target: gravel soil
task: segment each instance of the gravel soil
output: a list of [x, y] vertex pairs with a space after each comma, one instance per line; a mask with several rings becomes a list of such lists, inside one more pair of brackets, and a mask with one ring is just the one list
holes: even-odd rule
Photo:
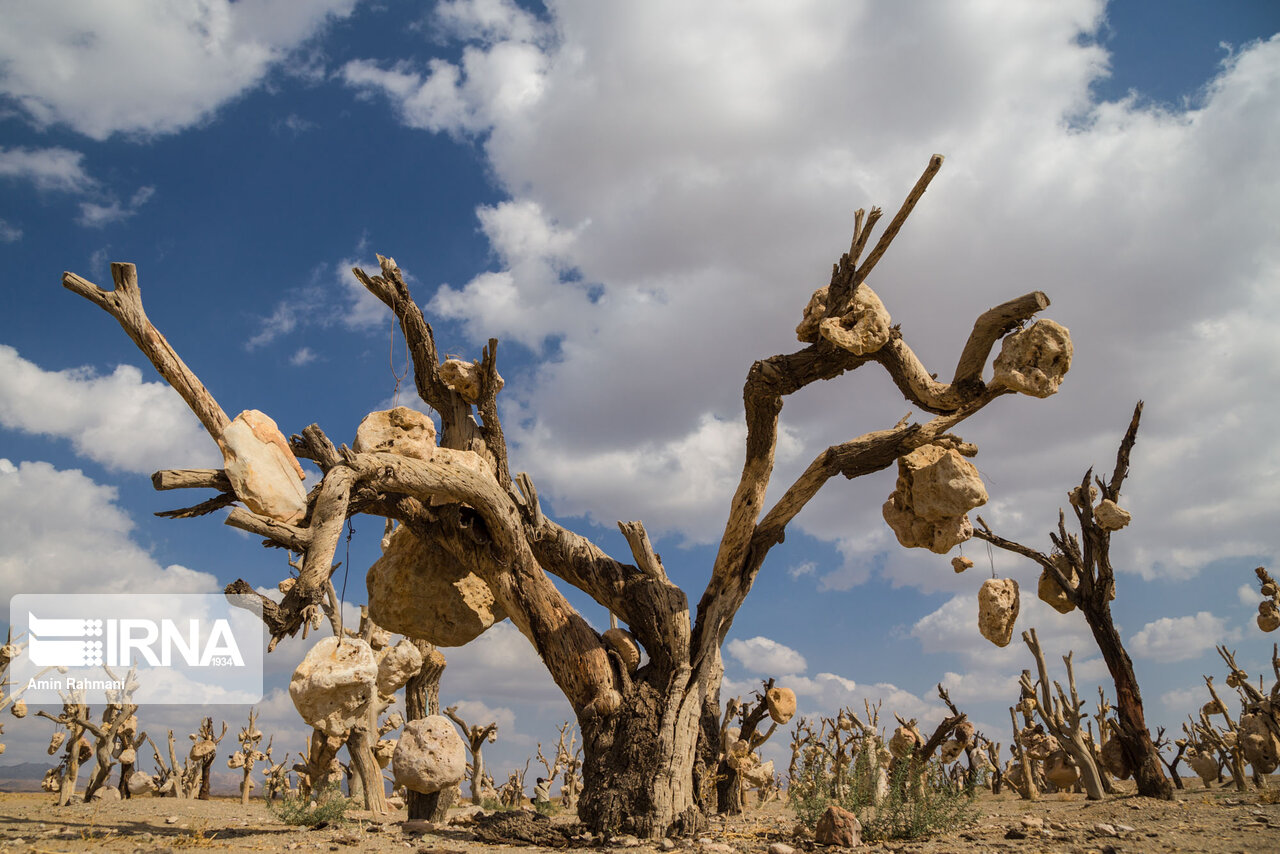
[[[58, 809], [49, 794], [0, 794], [0, 851], [43, 852], [216, 850], [221, 851], [338, 851], [415, 852], [419, 854], [493, 854], [504, 851], [550, 852], [556, 848], [477, 842], [474, 808], [454, 808], [448, 825], [434, 826], [406, 822], [401, 812], [377, 821], [362, 811], [349, 811], [345, 824], [305, 830], [280, 823], [256, 798], [243, 807], [236, 798], [193, 801], [145, 797], [112, 803], [75, 804]], [[888, 842], [865, 846], [873, 850], [912, 852], [1169, 852], [1280, 852], [1280, 799], [1271, 792], [1201, 789], [1198, 783], [1169, 803], [1122, 794], [1088, 803], [1082, 795], [1054, 794], [1030, 803], [1008, 794], [994, 796], [984, 792], [978, 799], [980, 815], [974, 825], [925, 840]], [[704, 854], [766, 853], [771, 843], [782, 842], [802, 851], [815, 849], [812, 843], [794, 835], [795, 817], [783, 804], [774, 803], [726, 821], [716, 820], [701, 838], [667, 842], [670, 850]], [[561, 814], [553, 822], [568, 838], [569, 849], [648, 852], [664, 850], [664, 846], [625, 837], [604, 840], [580, 835], [571, 815]]]

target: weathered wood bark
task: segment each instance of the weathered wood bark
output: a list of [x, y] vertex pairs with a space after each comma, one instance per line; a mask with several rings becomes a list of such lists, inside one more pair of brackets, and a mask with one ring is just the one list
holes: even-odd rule
[[1116, 691], [1116, 733], [1133, 773], [1139, 795], [1172, 800], [1172, 786], [1162, 770], [1162, 764], [1146, 724], [1140, 691], [1131, 660], [1114, 625], [1110, 604], [1115, 595], [1115, 579], [1109, 553], [1111, 530], [1101, 525], [1095, 515], [1094, 495], [1105, 501], [1117, 502], [1123, 482], [1128, 473], [1130, 455], [1135, 442], [1143, 406], [1139, 400], [1118, 451], [1116, 465], [1110, 480], [1096, 479], [1097, 489], [1092, 486], [1093, 470], [1087, 471], [1078, 487], [1071, 491], [1071, 503], [1081, 532], [1079, 537], [1066, 531], [1064, 514], [1060, 509], [1057, 533], [1050, 534], [1055, 553], [1067, 562], [1079, 580], [1075, 586], [1050, 556], [995, 535], [980, 516], [974, 535], [998, 547], [1027, 557], [1039, 564], [1057, 584], [1069, 601], [1081, 610], [1113, 679]]
[[[948, 432], [1010, 389], [984, 383], [982, 369], [994, 344], [1049, 304], [1043, 293], [1031, 293], [984, 312], [975, 323], [950, 383], [937, 381], [906, 344], [898, 327], [878, 329], [875, 347], [836, 345], [878, 300], [865, 282], [943, 162], [936, 155], [864, 262], [858, 264], [881, 212], [857, 212], [851, 248], [834, 264], [830, 283], [811, 298], [804, 324], [826, 323], [833, 341], [816, 333], [800, 335], [806, 347], [754, 363], [743, 390], [747, 430], [745, 463], [707, 586], [692, 614], [685, 593], [671, 583], [640, 522], [620, 524], [635, 563], [618, 560], [544, 515], [528, 474], [511, 475], [495, 398], [502, 384], [496, 365], [497, 340], [491, 340], [476, 365], [478, 388], [465, 395], [445, 381], [434, 336], [393, 259], [380, 257], [381, 275], [352, 272], [397, 317], [409, 348], [419, 397], [440, 415], [439, 450], [428, 459], [336, 448], [315, 424], [290, 441], [294, 455], [315, 461], [324, 475], [300, 523], [288, 526], [237, 508], [226, 521], [304, 555], [298, 578], [279, 604], [261, 602], [273, 640], [294, 634], [323, 609], [339, 532], [346, 517], [361, 512], [398, 520], [436, 551], [482, 579], [516, 627], [526, 636], [573, 707], [582, 734], [584, 787], [578, 814], [592, 830], [625, 831], [648, 837], [699, 827], [714, 795], [710, 777], [716, 761], [722, 667], [719, 650], [771, 547], [782, 541], [787, 525], [832, 476], [852, 478], [889, 468], [899, 458], [928, 443], [963, 444]], [[763, 505], [774, 465], [780, 411], [787, 396], [873, 362], [884, 368], [909, 402], [936, 416], [922, 423], [903, 422], [824, 450], [772, 508]], [[115, 291], [106, 291], [68, 272], [63, 285], [112, 313], [167, 380], [180, 390], [216, 441], [226, 420], [212, 397], [145, 318], [133, 265], [114, 264]], [[648, 655], [648, 663], [633, 672], [564, 598], [549, 576], [578, 587], [625, 624]], [[157, 486], [204, 485], [220, 490], [217, 498], [174, 515], [196, 515], [235, 496], [215, 472], [158, 474]], [[253, 597], [252, 586], [238, 581], [227, 592]]]

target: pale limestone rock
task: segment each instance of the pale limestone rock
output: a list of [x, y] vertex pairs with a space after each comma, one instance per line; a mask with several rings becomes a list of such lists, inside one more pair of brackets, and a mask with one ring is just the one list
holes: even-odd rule
[[386, 769], [391, 762], [393, 755], [398, 739], [381, 739], [376, 742], [373, 750], [374, 756], [379, 768]]
[[627, 672], [634, 673], [638, 667], [641, 659], [640, 648], [631, 632], [620, 628], [612, 628], [602, 633], [602, 641], [608, 648], [618, 654]]
[[1246, 760], [1258, 774], [1270, 774], [1280, 767], [1280, 741], [1269, 727], [1265, 718], [1259, 712], [1242, 715], [1238, 728], [1239, 743]]
[[825, 286], [813, 292], [804, 311], [802, 321], [796, 328], [796, 333], [798, 340], [804, 343], [816, 343], [820, 338], [819, 326], [826, 314], [829, 288]]
[[431, 418], [425, 414], [406, 407], [400, 406], [392, 409], [372, 412], [365, 416], [358, 427], [352, 448], [356, 453], [385, 452], [426, 461], [430, 460], [436, 448], [436, 430]]
[[408, 680], [418, 673], [422, 668], [423, 660], [421, 653], [409, 639], [402, 639], [399, 643], [389, 649], [378, 658], [377, 673], [377, 687], [379, 694], [386, 696], [392, 695], [406, 684]]
[[1100, 527], [1107, 531], [1115, 531], [1124, 528], [1131, 521], [1131, 514], [1121, 508], [1110, 499], [1104, 499], [1094, 510], [1094, 517]]
[[[447, 358], [439, 367], [439, 374], [444, 383], [457, 393], [468, 403], [474, 405], [480, 401], [482, 369], [479, 363]], [[505, 383], [501, 376], [495, 375], [499, 391]]]
[[1006, 388], [1035, 397], [1044, 398], [1056, 393], [1071, 364], [1073, 349], [1068, 329], [1051, 320], [1041, 319], [1025, 329], [1014, 333], [1004, 338], [1001, 351], [994, 361], [992, 386]]
[[791, 689], [782, 687], [773, 687], [766, 692], [766, 702], [770, 718], [777, 724], [784, 725], [794, 716], [797, 706], [797, 699], [795, 693]]
[[774, 760], [759, 762], [758, 758], [753, 755], [750, 767], [740, 769], [740, 773], [747, 784], [752, 787], [764, 787], [773, 781], [775, 770]]
[[1217, 758], [1209, 752], [1202, 753], [1193, 749], [1188, 749], [1185, 755], [1188, 762], [1207, 789], [1216, 780], [1219, 769], [1219, 763]]
[[154, 792], [157, 787], [154, 778], [150, 775], [140, 771], [135, 771], [130, 776], [127, 782], [128, 787], [131, 795], [139, 795]]
[[48, 755], [54, 755], [64, 742], [68, 733], [62, 731], [58, 731], [53, 734], [47, 751]]
[[1120, 780], [1127, 780], [1132, 774], [1132, 769], [1127, 758], [1124, 753], [1121, 743], [1117, 738], [1112, 738], [1103, 745], [1100, 754], [1102, 763], [1108, 772]]
[[243, 768], [245, 760], [244, 754], [238, 752], [234, 752], [229, 756], [227, 764], [228, 768], [233, 769]]
[[1028, 758], [1037, 761], [1045, 761], [1056, 751], [1061, 749], [1060, 745], [1054, 737], [1046, 733], [1041, 725], [1037, 725], [1026, 727], [1019, 733], [1018, 739], [1025, 751]]
[[605, 717], [615, 714], [620, 708], [622, 704], [622, 695], [613, 688], [604, 688], [596, 696], [587, 706], [588, 714]]
[[985, 503], [987, 495], [976, 468], [955, 450], [936, 445], [925, 445], [899, 459], [899, 475], [893, 492], [882, 508], [882, 514], [903, 546], [927, 548], [936, 553], [943, 554], [972, 536], [972, 526], [967, 516], [968, 511]]
[[366, 712], [369, 703], [375, 698], [378, 667], [372, 650], [363, 640], [328, 637], [318, 642], [308, 652], [293, 674], [289, 687], [290, 696], [299, 714], [307, 724], [334, 737], [345, 737]]
[[122, 750], [118, 758], [121, 763], [128, 765], [136, 763], [137, 757], [135, 748], [129, 747]]
[[870, 355], [884, 346], [889, 340], [891, 318], [878, 296], [864, 283], [856, 289], [851, 309], [840, 318], [828, 317], [819, 323], [819, 334], [833, 344], [855, 355]]
[[964, 749], [964, 745], [956, 739], [948, 739], [942, 746], [940, 750], [940, 759], [943, 764], [948, 764], [958, 759]]
[[730, 768], [738, 770], [744, 767], [744, 764], [749, 763], [751, 755], [749, 743], [745, 740], [739, 738], [730, 743], [725, 754], [725, 759]]
[[832, 804], [823, 814], [816, 825], [814, 839], [819, 845], [836, 846], [846, 848], [854, 848], [861, 846], [861, 825], [855, 814]]
[[439, 550], [428, 547], [415, 537], [406, 526], [400, 526], [390, 535], [387, 549], [368, 571], [366, 577], [370, 618], [381, 627], [411, 639], [427, 640], [438, 647], [464, 646], [506, 616], [489, 587], [480, 577], [463, 569]]
[[986, 503], [988, 497], [977, 468], [957, 451], [936, 445], [924, 445], [903, 458], [903, 463], [912, 470], [911, 481], [912, 504], [916, 514], [927, 519], [935, 520], [962, 515]]
[[963, 746], [968, 746], [974, 737], [976, 730], [974, 725], [970, 721], [966, 720], [956, 726], [953, 732], [953, 738]]
[[1096, 487], [1090, 485], [1087, 491], [1088, 497], [1086, 502], [1084, 490], [1080, 487], [1076, 487], [1068, 492], [1069, 502], [1078, 509], [1082, 509], [1086, 506], [1092, 506], [1093, 502], [1097, 499], [1098, 491]]
[[1220, 701], [1211, 700], [1203, 705], [1201, 710], [1202, 714], [1209, 716], [1220, 714], [1226, 714], [1226, 710]]
[[965, 556], [959, 556], [951, 559], [951, 565], [955, 573], [961, 573], [974, 565], [973, 560]]
[[[1046, 568], [1041, 574], [1038, 581], [1037, 594], [1038, 598], [1060, 613], [1065, 614], [1074, 610], [1075, 606]], [[1062, 554], [1055, 554], [1051, 557], [1057, 569], [1066, 577], [1074, 589], [1078, 586], [1079, 580], [1074, 568]]]
[[111, 786], [103, 786], [95, 790], [91, 798], [92, 801], [120, 801], [122, 797], [119, 790], [115, 787]]
[[1081, 773], [1064, 750], [1056, 750], [1049, 756], [1045, 768], [1045, 777], [1060, 790], [1068, 790], [1078, 782]]
[[225, 471], [238, 498], [254, 513], [287, 523], [294, 523], [304, 515], [306, 508], [306, 492], [303, 486], [304, 473], [275, 422], [267, 415], [257, 410], [244, 410], [223, 430], [221, 441]]
[[27, 706], [24, 700], [19, 699], [10, 707], [10, 711], [13, 717], [21, 719], [21, 718], [25, 718], [28, 712]]
[[1271, 632], [1280, 627], [1280, 609], [1273, 600], [1263, 600], [1259, 605], [1259, 614], [1256, 620], [1257, 624], [1262, 631], [1267, 632]]
[[404, 785], [408, 790], [426, 794], [430, 794], [459, 783], [464, 779], [467, 766], [465, 744], [451, 721], [444, 716], [434, 715], [408, 722], [393, 751], [391, 763], [396, 786]]
[[297, 584], [297, 578], [289, 577], [278, 582], [277, 589], [283, 594], [287, 594]]
[[1014, 579], [987, 579], [979, 590], [979, 615], [978, 624], [980, 632], [984, 637], [999, 647], [1006, 647], [1011, 640], [1020, 605], [1018, 584]]
[[195, 740], [189, 754], [191, 760], [200, 761], [216, 753], [217, 747], [216, 743], [208, 739]]
[[924, 739], [917, 729], [899, 726], [895, 730], [889, 741], [888, 748], [893, 757], [897, 759], [904, 759], [924, 744]]

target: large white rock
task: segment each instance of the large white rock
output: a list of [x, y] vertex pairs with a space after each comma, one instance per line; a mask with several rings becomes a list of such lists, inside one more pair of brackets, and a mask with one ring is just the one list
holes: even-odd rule
[[372, 412], [365, 416], [358, 427], [352, 448], [356, 453], [387, 452], [427, 461], [431, 459], [436, 447], [436, 429], [430, 416], [407, 407], [400, 406], [392, 409]]
[[825, 317], [829, 292], [829, 287], [825, 286], [814, 291], [804, 310], [802, 322], [796, 327], [796, 334], [799, 341], [806, 343], [816, 343], [820, 336], [819, 328], [822, 321]]
[[1019, 590], [1017, 582], [1011, 578], [1006, 579], [987, 579], [979, 590], [979, 630], [983, 637], [1000, 647], [1006, 647], [1010, 642], [1020, 607]]
[[972, 536], [972, 526], [966, 514], [969, 510], [986, 503], [987, 495], [977, 469], [955, 450], [936, 445], [924, 445], [898, 460], [899, 473], [895, 489], [883, 506], [882, 514], [903, 546], [927, 548], [942, 555]]
[[409, 790], [425, 794], [430, 794], [459, 783], [464, 779], [467, 766], [465, 745], [452, 722], [444, 716], [435, 715], [407, 722], [393, 752], [391, 763], [396, 786], [404, 785]]
[[410, 640], [402, 639], [399, 643], [387, 650], [378, 661], [377, 686], [379, 693], [385, 696], [392, 695], [407, 683], [407, 681], [420, 671], [423, 663], [422, 654]]
[[[479, 363], [455, 359], [447, 359], [439, 366], [439, 374], [444, 383], [460, 395], [469, 404], [479, 403], [481, 388], [482, 369]], [[500, 375], [495, 375], [498, 391], [503, 387], [504, 382]]]
[[330, 736], [344, 738], [367, 711], [369, 702], [375, 697], [378, 666], [371, 648], [363, 640], [348, 638], [339, 643], [336, 637], [323, 638], [310, 649], [293, 674], [289, 689], [295, 707], [306, 723]]
[[864, 283], [856, 289], [851, 309], [840, 318], [828, 317], [819, 323], [819, 334], [835, 345], [856, 355], [869, 355], [883, 347], [889, 341], [891, 318], [878, 296]]
[[[1076, 607], [1047, 569], [1042, 571], [1038, 581], [1037, 592], [1038, 598], [1062, 614], [1070, 613]], [[1077, 573], [1071, 563], [1061, 553], [1056, 553], [1051, 557], [1055, 565], [1071, 584], [1073, 589], [1077, 588], [1079, 582]]]
[[156, 791], [157, 786], [154, 778], [150, 775], [140, 771], [135, 771], [130, 776], [127, 783], [131, 795], [139, 795]]
[[1110, 531], [1119, 530], [1128, 525], [1131, 520], [1131, 514], [1120, 507], [1110, 499], [1103, 499], [1094, 510], [1094, 517], [1098, 524], [1103, 530]]
[[274, 420], [258, 410], [244, 410], [223, 431], [221, 438], [225, 472], [238, 498], [254, 513], [287, 523], [293, 523], [301, 519], [306, 509], [306, 493], [302, 482], [305, 475]]
[[797, 708], [797, 697], [792, 689], [781, 687], [773, 687], [768, 690], [765, 697], [770, 718], [777, 724], [786, 724], [794, 715]]
[[411, 639], [421, 639], [443, 647], [461, 646], [473, 640], [497, 622], [506, 618], [506, 613], [496, 601], [490, 588], [479, 576], [465, 570], [440, 551], [421, 542], [404, 526], [400, 526], [388, 538], [386, 550], [367, 572], [366, 579], [370, 617], [381, 627]]
[[993, 386], [1006, 388], [1032, 396], [1043, 398], [1056, 393], [1071, 364], [1073, 349], [1068, 329], [1051, 320], [1041, 319], [1025, 329], [1004, 338], [1001, 351], [993, 363]]

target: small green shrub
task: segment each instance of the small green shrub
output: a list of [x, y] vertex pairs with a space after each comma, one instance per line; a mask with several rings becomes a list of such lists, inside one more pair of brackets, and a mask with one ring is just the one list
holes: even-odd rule
[[833, 804], [856, 814], [862, 824], [862, 839], [868, 842], [922, 838], [972, 823], [977, 814], [974, 786], [956, 789], [936, 759], [930, 762], [918, 784], [914, 785], [908, 780], [910, 760], [894, 762], [888, 782], [888, 792], [879, 804], [875, 803], [877, 770], [873, 763], [877, 759], [868, 752], [857, 752], [851, 769], [843, 768], [838, 775], [828, 764], [826, 754], [815, 750], [801, 761], [788, 792], [788, 801], [801, 823], [812, 830], [828, 807]]
[[487, 812], [492, 812], [502, 810], [503, 807], [499, 800], [491, 797], [482, 799], [480, 807]]
[[352, 805], [352, 801], [342, 795], [340, 787], [335, 782], [316, 796], [314, 800], [291, 794], [285, 795], [277, 802], [267, 801], [268, 812], [287, 825], [315, 827], [324, 824], [341, 824], [347, 820], [345, 813]]
[[534, 801], [533, 805], [537, 813], [550, 817], [558, 814], [562, 811], [559, 806], [550, 801]]

